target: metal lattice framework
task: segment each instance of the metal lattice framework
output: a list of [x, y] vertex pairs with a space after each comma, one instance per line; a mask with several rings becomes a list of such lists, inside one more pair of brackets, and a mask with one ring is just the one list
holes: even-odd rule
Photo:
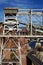
[[[25, 37], [29, 37], [30, 39], [31, 37], [36, 37], [37, 38], [37, 37], [42, 37], [43, 38], [43, 9], [16, 9], [16, 8], [6, 8], [4, 9], [4, 22], [3, 22], [3, 25], [1, 24], [1, 26], [0, 26], [0, 31], [3, 31], [0, 33], [0, 40], [2, 41], [0, 43], [1, 43], [1, 50], [0, 50], [1, 53], [0, 53], [0, 58], [2, 59], [0, 61], [1, 65], [2, 63], [9, 63], [9, 64], [12, 64], [12, 63], [17, 63], [19, 64], [22, 65], [22, 58], [21, 58], [21, 45], [20, 45], [20, 40], [19, 40], [20, 37], [24, 37], [25, 38]], [[10, 51], [13, 52], [19, 62], [17, 62], [15, 61], [15, 62], [14, 61], [3, 61], [3, 59], [7, 56], [8, 52], [10, 53]], [[12, 42], [15, 44], [16, 48], [15, 47], [14, 48], [5, 48], [8, 41], [11, 42], [12, 39]], [[39, 24], [39, 26], [37, 26], [36, 24], [33, 23], [33, 19], [35, 20], [36, 19], [37, 20], [38, 19], [38, 22], [40, 20], [39, 17], [41, 17], [41, 25]], [[22, 30], [22, 28], [20, 28], [20, 26], [19, 26], [20, 24], [24, 25], [24, 27], [23, 30]], [[17, 38], [18, 39], [18, 44], [15, 42], [15, 38]], [[6, 53], [6, 56], [5, 55], [4, 52], [6, 52], [7, 49], [7, 53]], [[19, 52], [18, 54], [20, 55], [17, 55], [16, 51]], [[24, 44], [23, 49], [26, 44]], [[27, 23], [23, 21], [27, 21]], [[40, 34], [38, 35], [37, 32]], [[27, 30], [25, 31], [25, 29]], [[22, 31], [24, 31], [23, 33]], [[22, 35], [21, 32], [22, 32]], [[34, 19], [34, 18], [36, 18]], [[26, 28], [24, 29], [24, 28]], [[3, 33], [1, 34], [1, 33]], [[27, 16], [27, 17], [26, 17]], [[35, 16], [35, 17], [34, 17]], [[33, 19], [32, 18], [33, 18]], [[28, 20], [28, 21], [27, 20]], [[36, 22], [35, 23], [36, 23]], [[21, 26], [22, 27], [22, 26]], [[28, 32], [28, 33], [27, 33]], [[9, 40], [10, 40], [10, 41]], [[8, 46], [9, 47], [9, 46]], [[9, 50], [9, 51], [8, 51]]]

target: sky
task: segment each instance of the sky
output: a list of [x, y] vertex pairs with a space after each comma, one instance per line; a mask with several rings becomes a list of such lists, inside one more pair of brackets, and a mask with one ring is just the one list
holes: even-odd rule
[[4, 10], [2, 10], [6, 7], [11, 7], [24, 8], [31, 8], [29, 9], [34, 8], [43, 8], [43, 0], [0, 0], [0, 21], [2, 21], [3, 23], [4, 19]]

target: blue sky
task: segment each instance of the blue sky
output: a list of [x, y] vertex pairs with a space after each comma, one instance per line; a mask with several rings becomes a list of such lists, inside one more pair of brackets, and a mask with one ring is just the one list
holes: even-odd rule
[[6, 7], [12, 7], [25, 8], [43, 8], [43, 0], [0, 0], [0, 21], [2, 21], [3, 23], [4, 17], [4, 13], [3, 9]]

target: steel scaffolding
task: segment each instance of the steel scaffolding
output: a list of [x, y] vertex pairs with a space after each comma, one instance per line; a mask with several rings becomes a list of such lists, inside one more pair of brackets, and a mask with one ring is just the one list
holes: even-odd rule
[[[24, 37], [24, 38], [26, 37], [26, 38], [29, 37], [30, 39], [32, 37], [34, 38], [35, 37], [35, 38], [42, 37], [43, 38], [43, 25], [39, 27], [36, 26], [35, 25], [33, 25], [32, 17], [33, 15], [40, 15], [40, 16], [43, 16], [43, 13], [42, 13], [43, 9], [18, 9], [18, 8], [6, 8], [4, 9], [4, 21], [3, 24], [1, 23], [0, 29], [2, 30], [2, 34], [0, 33], [0, 40], [2, 41], [0, 43], [1, 43], [1, 46], [0, 46], [0, 59], [2, 59], [0, 60], [0, 64], [4, 65], [2, 63], [8, 63], [8, 65], [11, 64], [13, 65], [13, 63], [19, 63], [17, 65], [22, 65], [22, 58], [21, 58], [21, 45], [20, 45], [20, 39], [19, 39], [20, 37]], [[16, 57], [17, 62], [16, 61], [5, 61], [5, 59], [4, 59], [8, 55], [6, 54], [6, 56], [4, 55], [4, 52], [6, 52], [7, 49], [7, 52], [12, 53], [13, 52]], [[18, 20], [18, 16], [22, 15], [22, 16], [28, 15], [29, 16], [29, 24], [28, 23], [21, 22]], [[9, 41], [10, 43], [12, 39], [12, 42], [15, 44], [16, 48], [5, 48], [6, 45], [7, 43]], [[26, 28], [26, 32], [24, 33], [23, 31], [25, 31], [25, 30], [22, 30], [19, 26], [19, 24], [21, 24], [27, 26], [28, 28], [25, 27]], [[18, 44], [15, 42], [16, 37], [18, 41]], [[37, 35], [37, 32], [39, 32], [41, 34]], [[18, 54], [16, 53], [17, 50]], [[22, 35], [21, 32], [22, 32]], [[4, 59], [4, 62], [3, 59]], [[27, 33], [27, 32], [29, 32]], [[41, 12], [40, 11], [41, 11]], [[2, 28], [2, 29], [1, 28]], [[28, 29], [28, 30], [27, 30]], [[26, 34], [25, 34], [26, 33]], [[10, 41], [9, 40], [10, 40]], [[11, 51], [11, 52], [10, 52]]]

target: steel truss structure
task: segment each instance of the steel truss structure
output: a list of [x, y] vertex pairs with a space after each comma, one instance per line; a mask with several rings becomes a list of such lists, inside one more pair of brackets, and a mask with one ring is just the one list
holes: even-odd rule
[[[0, 23], [1, 25], [0, 25], [0, 43], [2, 44], [0, 45], [0, 64], [2, 64], [3, 65], [3, 63], [8, 63], [8, 65], [11, 64], [13, 65], [13, 63], [17, 63], [17, 65], [22, 65], [22, 58], [21, 58], [22, 54], [21, 54], [21, 49], [22, 48], [20, 44], [20, 37], [23, 37], [23, 38], [28, 38], [28, 37], [31, 38], [32, 36], [33, 38], [38, 38], [39, 37], [39, 38], [42, 37], [43, 38], [43, 9], [18, 9], [18, 8], [6, 8], [4, 9], [4, 21], [3, 24], [2, 23]], [[32, 16], [36, 15], [36, 16], [40, 16], [41, 17], [41, 23], [39, 22], [41, 25], [37, 26], [33, 24], [33, 21], [32, 21]], [[11, 53], [14, 53], [15, 56], [15, 59], [12, 60], [7, 60], [5, 58], [8, 58], [6, 57], [8, 53], [10, 53], [9, 55], [10, 56]], [[20, 21], [22, 16], [25, 16], [25, 15], [29, 16], [29, 20], [28, 20], [28, 23], [25, 22], [22, 22], [24, 20]], [[23, 29], [19, 27], [20, 24], [24, 25], [25, 27], [23, 28]], [[25, 21], [27, 21], [26, 16], [25, 19], [24, 19]], [[36, 17], [36, 20], [37, 20], [37, 18], [38, 18], [39, 21], [39, 17]], [[27, 44], [24, 44], [23, 47]], [[9, 44], [8, 44], [8, 41], [9, 41]], [[24, 28], [26, 29], [24, 30]], [[10, 45], [12, 43], [12, 45]], [[8, 45], [6, 46], [6, 44]], [[18, 18], [19, 17], [19, 19]], [[25, 30], [27, 30], [25, 31]], [[17, 40], [15, 41], [15, 40]], [[13, 41], [11, 42], [11, 41]], [[12, 45], [14, 45], [12, 46]], [[7, 47], [8, 46], [8, 48]], [[6, 51], [8, 51], [6, 52]], [[5, 53], [7, 53], [5, 54]], [[19, 19], [20, 19], [20, 20]], [[39, 33], [39, 34], [38, 34]], [[17, 41], [17, 42], [16, 42]], [[11, 47], [10, 47], [11, 46]], [[10, 58], [9, 58], [10, 59]]]

